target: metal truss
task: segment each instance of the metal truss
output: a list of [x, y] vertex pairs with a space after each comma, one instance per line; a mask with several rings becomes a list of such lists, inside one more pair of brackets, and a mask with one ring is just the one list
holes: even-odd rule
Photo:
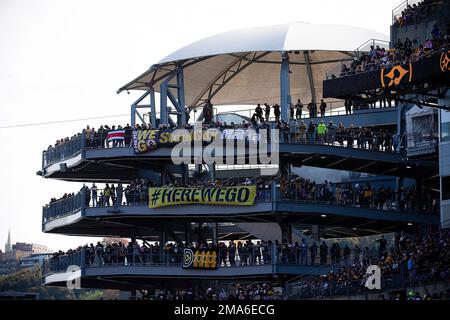
[[248, 52], [238, 57], [230, 64], [223, 69], [198, 96], [194, 99], [193, 103], [189, 107], [189, 109], [194, 109], [200, 107], [207, 99], [211, 99], [213, 97], [232, 79], [240, 72], [246, 68], [251, 64], [257, 61], [270, 53], [271, 52], [265, 52], [261, 53], [255, 52]]

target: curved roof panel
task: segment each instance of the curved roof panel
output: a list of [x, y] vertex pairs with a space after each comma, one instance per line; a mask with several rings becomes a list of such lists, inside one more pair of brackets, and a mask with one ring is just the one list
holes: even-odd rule
[[[288, 52], [290, 65], [290, 90], [293, 102], [299, 98], [306, 102], [313, 98], [317, 100], [322, 97], [322, 85], [326, 72], [341, 62], [351, 60], [351, 53], [357, 49], [363, 51], [368, 49], [368, 40], [375, 39], [387, 42], [387, 36], [371, 30], [357, 27], [338, 25], [322, 25], [299, 22], [278, 25], [248, 28], [221, 33], [192, 43], [170, 54], [141, 75], [118, 90], [147, 90], [151, 87], [159, 93], [161, 82], [174, 71], [178, 65], [182, 65], [184, 72], [185, 101], [188, 108], [198, 107], [209, 97], [214, 105], [243, 105], [267, 102], [271, 104], [280, 103], [280, 69], [282, 57], [281, 52]], [[174, 85], [176, 80], [174, 77], [170, 83]]]
[[389, 40], [386, 36], [375, 31], [363, 28], [342, 25], [312, 24], [304, 22], [294, 22], [292, 23], [270, 26], [264, 26], [241, 29], [226, 32], [211, 36], [192, 43], [172, 53], [160, 61], [159, 64], [192, 58], [215, 55], [231, 53], [258, 51], [279, 51], [302, 50], [350, 51], [353, 51], [369, 39]]

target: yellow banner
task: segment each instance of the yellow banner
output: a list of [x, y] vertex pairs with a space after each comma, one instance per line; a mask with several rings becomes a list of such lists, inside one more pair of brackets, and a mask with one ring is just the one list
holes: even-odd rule
[[190, 204], [224, 205], [237, 205], [248, 206], [254, 204], [256, 193], [256, 185], [250, 186], [220, 187], [207, 188], [197, 187], [171, 187], [149, 188], [149, 208], [156, 208], [166, 206]]

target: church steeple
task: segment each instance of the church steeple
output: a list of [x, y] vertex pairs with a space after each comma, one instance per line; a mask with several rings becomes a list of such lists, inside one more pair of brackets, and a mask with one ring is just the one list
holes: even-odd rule
[[7, 243], [5, 245], [5, 252], [9, 252], [12, 251], [11, 239], [10, 232], [10, 228], [8, 231], [8, 236]]

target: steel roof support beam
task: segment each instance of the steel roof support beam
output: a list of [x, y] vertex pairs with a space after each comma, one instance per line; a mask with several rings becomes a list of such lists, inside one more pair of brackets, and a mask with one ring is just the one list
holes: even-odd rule
[[[193, 102], [189, 107], [190, 109], [198, 107], [202, 104], [201, 101], [205, 101], [207, 99], [211, 99], [232, 79], [243, 70], [253, 63], [270, 53], [271, 52], [265, 52], [258, 54], [258, 52], [249, 52], [240, 57], [235, 60], [216, 76], [210, 84], [195, 98]], [[247, 57], [251, 55], [251, 59]]]
[[155, 96], [155, 92], [153, 87], [151, 87], [149, 91], [150, 91], [149, 96], [150, 94], [150, 118], [151, 124], [153, 128], [156, 128], [157, 124], [156, 119], [156, 105]]
[[308, 78], [311, 92], [311, 97], [314, 103], [318, 102], [317, 101], [316, 98], [314, 81], [313, 76], [310, 59], [309, 53], [308, 51], [304, 51], [304, 56]]
[[280, 74], [280, 86], [281, 108], [281, 120], [288, 121], [289, 119], [288, 110], [289, 112], [289, 106], [291, 102], [290, 91], [290, 79], [289, 72], [290, 74], [289, 65], [289, 57], [287, 52], [282, 52], [282, 60]]
[[161, 83], [160, 88], [160, 124], [163, 124], [168, 125], [169, 123], [169, 111], [167, 103], [168, 98], [169, 82], [178, 74], [178, 70], [174, 70], [168, 77], [167, 75], [166, 79]]
[[177, 80], [177, 92], [178, 104], [180, 108], [179, 113], [180, 111], [180, 115], [178, 117], [178, 122], [181, 126], [186, 124], [186, 108], [185, 101], [184, 80], [184, 74], [183, 67], [180, 66], [178, 69]]
[[144, 94], [137, 99], [131, 106], [131, 125], [134, 129], [136, 122], [136, 115], [143, 123], [144, 121], [144, 120], [142, 116], [138, 111], [137, 109], [140, 108], [139, 103], [143, 100], [151, 93], [150, 90], [147, 90]]
[[[161, 120], [160, 122], [163, 124], [174, 123], [169, 116], [169, 110], [167, 104], [167, 98], [171, 101], [177, 111], [176, 113], [171, 113], [177, 115], [177, 124], [182, 125], [186, 124], [186, 110], [185, 105], [184, 84], [184, 80], [183, 67], [179, 65], [176, 70], [164, 80], [161, 86], [160, 94], [161, 104], [160, 108]], [[170, 84], [168, 83], [176, 76], [177, 85]], [[177, 93], [176, 96], [172, 93], [170, 89], [177, 89]]]
[[[248, 55], [251, 53], [247, 53], [243, 56], [240, 56], [235, 59], [237, 60], [235, 60], [216, 76], [210, 84], [195, 98], [190, 108], [194, 108], [197, 107], [200, 101], [205, 95], [206, 93], [210, 91], [213, 86], [222, 78], [223, 78], [225, 74]], [[236, 55], [231, 55], [234, 56]]]

